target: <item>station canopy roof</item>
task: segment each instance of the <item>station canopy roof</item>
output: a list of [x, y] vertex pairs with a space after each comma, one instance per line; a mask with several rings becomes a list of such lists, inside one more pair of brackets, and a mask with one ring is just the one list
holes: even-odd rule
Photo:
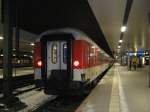
[[66, 27], [78, 29], [84, 32], [85, 33], [93, 40], [103, 49], [111, 56], [113, 56], [113, 55], [108, 45], [104, 35], [92, 11], [88, 2], [89, 1], [83, 0], [43, 0], [16, 0], [16, 4], [14, 1], [14, 8], [15, 6], [14, 15], [15, 13], [14, 19], [14, 23], [16, 24], [22, 29], [29, 32], [37, 34], [37, 35], [47, 30], [59, 28], [66, 28]]

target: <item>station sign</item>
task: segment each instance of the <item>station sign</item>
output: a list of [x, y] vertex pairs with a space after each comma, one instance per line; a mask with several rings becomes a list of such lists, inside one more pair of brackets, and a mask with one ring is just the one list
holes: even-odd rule
[[136, 56], [141, 57], [145, 56], [145, 52], [142, 50], [143, 51], [139, 51], [135, 52], [131, 51], [126, 54], [129, 56]]
[[137, 56], [139, 57], [141, 57], [145, 56], [145, 50], [143, 49], [141, 49], [137, 51]]

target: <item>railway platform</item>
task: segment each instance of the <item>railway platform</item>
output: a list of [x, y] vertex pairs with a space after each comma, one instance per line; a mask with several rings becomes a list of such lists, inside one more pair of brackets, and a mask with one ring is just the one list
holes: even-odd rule
[[[17, 68], [13, 68], [13, 77], [18, 76], [24, 76], [29, 74], [33, 74], [34, 72], [34, 71], [33, 67], [21, 67]], [[4, 78], [3, 77], [3, 69], [0, 69], [0, 79]]]
[[138, 68], [135, 72], [134, 70], [130, 71], [129, 72], [126, 66], [121, 66], [117, 64], [115, 64], [107, 73], [107, 74], [99, 83], [77, 109], [76, 112], [150, 112], [150, 105], [149, 107], [150, 102], [149, 97], [150, 99], [150, 89], [148, 85], [149, 85], [149, 66], [145, 66], [142, 68]]

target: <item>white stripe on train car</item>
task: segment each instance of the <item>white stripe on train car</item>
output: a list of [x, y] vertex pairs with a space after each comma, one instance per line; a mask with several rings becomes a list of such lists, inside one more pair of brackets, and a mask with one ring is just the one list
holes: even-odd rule
[[100, 65], [88, 68], [82, 69], [74, 69], [73, 72], [73, 80], [76, 81], [82, 81], [81, 74], [85, 74], [85, 80], [88, 79], [90, 79], [90, 81], [94, 80], [98, 75], [102, 74], [103, 71], [104, 73], [104, 69], [105, 71], [108, 67], [108, 64], [104, 64]]
[[35, 68], [34, 74], [34, 78], [35, 80], [40, 79], [41, 79], [41, 69], [39, 68]]
[[73, 80], [76, 81], [82, 81], [81, 75], [83, 72], [83, 70], [81, 69], [73, 69]]

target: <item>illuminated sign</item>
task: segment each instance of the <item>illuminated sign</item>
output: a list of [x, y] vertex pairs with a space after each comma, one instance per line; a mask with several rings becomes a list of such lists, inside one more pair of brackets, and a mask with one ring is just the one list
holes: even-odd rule
[[141, 51], [135, 52], [133, 52], [131, 51], [126, 54], [129, 56], [145, 56], [145, 53], [142, 49]]
[[137, 51], [137, 56], [144, 56], [145, 54], [145, 53], [144, 49], [139, 49], [141, 50]]

